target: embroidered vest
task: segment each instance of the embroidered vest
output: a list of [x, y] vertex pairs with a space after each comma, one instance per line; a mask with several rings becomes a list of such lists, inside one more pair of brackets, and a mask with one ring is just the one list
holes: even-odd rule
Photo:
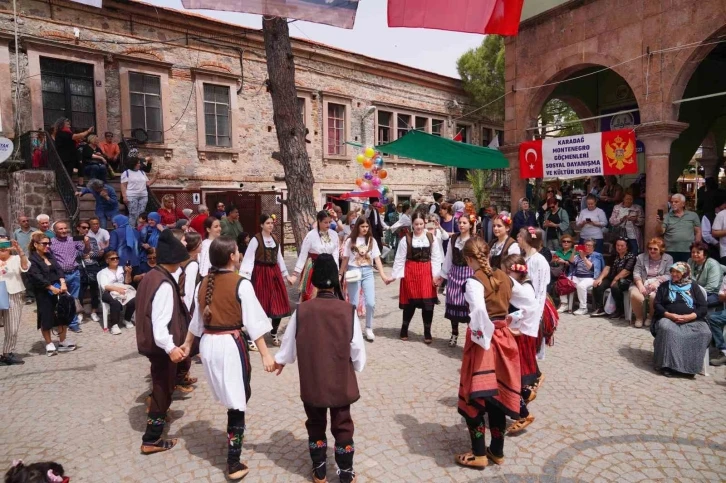
[[[490, 265], [493, 269], [496, 268], [501, 268], [501, 260], [507, 256], [509, 248], [516, 242], [512, 237], [508, 237], [505, 241], [501, 251], [498, 255], [492, 255], [490, 258]], [[496, 241], [492, 240], [490, 247], [490, 253]]]
[[427, 238], [429, 243], [429, 247], [418, 247], [414, 248], [412, 245], [413, 235], [411, 234], [406, 235], [407, 245], [407, 260], [422, 262], [429, 262], [431, 258], [431, 251], [434, 241], [433, 235], [426, 233]]
[[455, 234], [450, 237], [449, 247], [452, 251], [452, 264], [456, 266], [466, 266], [467, 264], [463, 255], [463, 251], [456, 247], [456, 242], [460, 236], [459, 234]]
[[277, 260], [279, 247], [279, 243], [276, 237], [272, 234], [272, 238], [275, 243], [274, 247], [267, 247], [264, 242], [264, 239], [261, 232], [254, 236], [258, 244], [255, 254], [255, 262], [264, 265], [277, 265]]

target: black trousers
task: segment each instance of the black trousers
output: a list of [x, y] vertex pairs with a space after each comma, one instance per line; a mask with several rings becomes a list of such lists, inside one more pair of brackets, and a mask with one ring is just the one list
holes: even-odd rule
[[100, 304], [99, 299], [99, 295], [100, 289], [97, 280], [85, 277], [81, 277], [81, 282], [79, 294], [79, 300], [82, 304], [85, 298], [87, 290], [90, 290], [91, 300], [91, 306], [93, 310], [99, 309]]
[[499, 457], [503, 456], [504, 435], [506, 430], [506, 416], [503, 410], [496, 403], [486, 402], [486, 409], [473, 418], [465, 417], [466, 424], [469, 431], [472, 445], [472, 453], [476, 456], [483, 456], [486, 454], [485, 433], [486, 428], [483, 415], [488, 414], [489, 427], [491, 436], [490, 448], [493, 454]]
[[[401, 331], [401, 337], [408, 337], [408, 328], [417, 308], [408, 304], [403, 310], [403, 321]], [[422, 316], [424, 328], [424, 339], [431, 339], [431, 328], [433, 319], [434, 309], [428, 310], [422, 308]]]
[[314, 470], [322, 470], [322, 474], [318, 473], [317, 477], [324, 476], [327, 446], [326, 430], [327, 424], [327, 414], [330, 410], [331, 431], [335, 439], [335, 459], [340, 471], [352, 471], [354, 451], [355, 451], [353, 439], [354, 431], [354, 424], [350, 412], [350, 405], [337, 408], [317, 408], [304, 403], [304, 408], [308, 419], [305, 424], [308, 432], [310, 452]]
[[151, 401], [147, 421], [147, 425], [146, 430], [142, 438], [142, 442], [155, 442], [161, 437], [164, 428], [166, 415], [171, 403], [176, 380], [177, 364], [171, 361], [168, 355], [162, 355], [149, 357], [152, 386]]
[[102, 295], [101, 299], [110, 306], [109, 323], [110, 326], [120, 323], [121, 313], [124, 312], [124, 320], [130, 321], [135, 311], [135, 299], [128, 302], [125, 306], [111, 295], [108, 291], [104, 291]]
[[602, 283], [597, 287], [593, 287], [593, 300], [596, 310], [603, 309], [605, 301], [604, 300], [604, 293], [609, 288], [611, 289], [611, 293], [616, 305], [616, 313], [620, 314], [624, 314], [624, 296], [628, 291], [631, 284], [630, 280], [619, 280], [612, 288], [611, 286], [614, 276], [603, 279]]

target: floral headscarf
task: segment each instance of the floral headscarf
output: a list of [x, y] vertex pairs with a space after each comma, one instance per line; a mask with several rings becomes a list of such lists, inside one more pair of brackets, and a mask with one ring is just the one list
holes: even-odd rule
[[682, 275], [681, 281], [677, 282], [669, 281], [669, 291], [668, 298], [670, 302], [675, 302], [677, 294], [679, 293], [689, 308], [693, 308], [693, 297], [691, 293], [691, 287], [690, 268], [688, 264], [684, 262], [677, 262], [670, 267], [670, 271], [674, 270], [680, 272]]

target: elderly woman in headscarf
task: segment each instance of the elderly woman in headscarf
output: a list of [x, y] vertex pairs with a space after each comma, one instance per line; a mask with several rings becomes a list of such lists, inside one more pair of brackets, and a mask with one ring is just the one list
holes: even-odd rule
[[139, 232], [130, 225], [128, 217], [123, 215], [116, 215], [113, 219], [114, 230], [110, 234], [110, 242], [106, 252], [115, 251], [119, 256], [119, 266], [125, 266], [128, 262], [133, 267], [138, 267], [140, 263], [139, 256]]
[[537, 225], [535, 213], [530, 208], [530, 201], [526, 198], [520, 198], [518, 205], [519, 205], [519, 210], [514, 214], [511, 233], [517, 235], [521, 228], [532, 227], [536, 227]]
[[146, 262], [146, 250], [157, 247], [158, 242], [163, 226], [161, 223], [162, 217], [156, 212], [150, 212], [147, 217], [147, 224], [140, 230], [139, 247], [140, 245], [139, 254], [139, 258], [140, 262]]
[[454, 212], [454, 218], [456, 223], [458, 224], [458, 220], [463, 214], [465, 210], [465, 203], [462, 201], [457, 201], [453, 204], [452, 209]]
[[692, 376], [702, 370], [704, 356], [711, 339], [711, 333], [708, 325], [705, 321], [707, 310], [705, 291], [697, 284], [691, 281], [690, 267], [685, 262], [677, 262], [670, 267], [671, 280], [663, 283], [658, 287], [655, 298], [655, 322], [650, 329], [655, 337], [654, 346], [654, 368], [667, 377], [684, 374]]

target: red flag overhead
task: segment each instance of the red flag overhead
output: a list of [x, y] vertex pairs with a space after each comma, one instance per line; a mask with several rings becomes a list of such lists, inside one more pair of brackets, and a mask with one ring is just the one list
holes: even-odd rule
[[524, 0], [388, 0], [388, 27], [397, 27], [423, 28], [485, 34], [516, 35], [518, 31], [522, 8]]
[[464, 131], [460, 131], [453, 137], [453, 141], [462, 142], [463, 142], [463, 137], [462, 132]]

